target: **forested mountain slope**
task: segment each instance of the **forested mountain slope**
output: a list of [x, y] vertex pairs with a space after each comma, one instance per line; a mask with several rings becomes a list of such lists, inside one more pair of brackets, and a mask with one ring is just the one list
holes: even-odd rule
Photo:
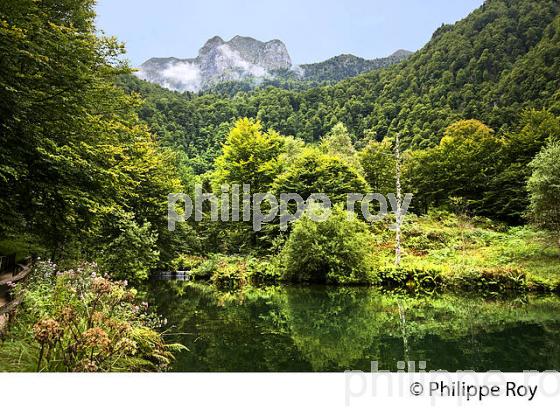
[[310, 64], [305, 64], [298, 66], [303, 70], [302, 77], [304, 80], [322, 82], [333, 82], [356, 76], [363, 73], [382, 68], [388, 67], [405, 60], [410, 57], [413, 53], [406, 50], [399, 50], [394, 53], [386, 57], [373, 59], [369, 60], [349, 54], [344, 54], [336, 56], [322, 62]]
[[283, 134], [296, 136], [310, 142], [323, 136], [338, 122], [343, 122], [357, 140], [367, 136], [380, 140], [394, 132], [401, 131], [405, 146], [421, 148], [432, 146], [440, 140], [446, 126], [460, 119], [477, 118], [496, 130], [509, 128], [518, 122], [519, 115], [524, 108], [547, 108], [556, 113], [560, 112], [560, 22], [558, 0], [488, 0], [485, 4], [454, 25], [444, 25], [437, 30], [427, 45], [402, 63], [345, 80], [331, 86], [323, 86], [301, 91], [271, 87], [253, 92], [241, 92], [230, 98], [217, 94], [177, 94], [128, 78], [123, 79], [123, 84], [130, 90], [139, 91], [147, 100], [141, 115], [167, 144], [182, 147], [191, 158], [196, 158], [194, 168], [200, 173], [209, 167], [209, 159], [214, 157], [226, 131], [235, 118], [246, 116], [259, 118], [266, 127], [271, 127]]

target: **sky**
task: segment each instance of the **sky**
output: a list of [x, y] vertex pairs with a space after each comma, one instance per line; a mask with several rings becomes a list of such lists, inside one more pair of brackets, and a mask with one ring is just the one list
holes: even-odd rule
[[339, 54], [348, 53], [367, 58], [385, 57], [398, 49], [418, 50], [430, 39], [433, 32], [443, 23], [452, 23], [463, 18], [482, 4], [482, 0], [268, 0], [187, 0], [97, 0], [97, 27], [107, 35], [113, 35], [126, 44], [127, 57], [134, 67], [152, 57], [172, 57], [184, 58], [195, 57], [208, 38], [218, 35], [227, 41], [236, 35], [248, 36], [264, 41], [279, 39], [285, 43], [293, 63], [298, 64], [319, 62]]

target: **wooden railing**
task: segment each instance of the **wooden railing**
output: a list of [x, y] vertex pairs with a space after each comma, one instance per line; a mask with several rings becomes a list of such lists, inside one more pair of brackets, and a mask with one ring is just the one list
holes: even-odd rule
[[24, 279], [28, 276], [32, 269], [32, 263], [30, 262], [26, 265], [22, 264], [18, 264], [12, 273], [12, 277], [5, 277], [0, 280], [0, 286], [4, 286], [10, 283], [15, 283]]
[[[6, 286], [26, 279], [32, 271], [33, 265], [31, 257], [25, 259], [24, 264], [16, 264], [12, 268], [10, 265], [10, 270], [4, 270], [0, 275], [0, 291]], [[4, 329], [10, 320], [12, 315], [15, 310], [22, 302], [21, 296], [9, 301], [1, 306], [0, 307], [0, 336], [2, 336]], [[9, 296], [9, 292], [5, 293]]]

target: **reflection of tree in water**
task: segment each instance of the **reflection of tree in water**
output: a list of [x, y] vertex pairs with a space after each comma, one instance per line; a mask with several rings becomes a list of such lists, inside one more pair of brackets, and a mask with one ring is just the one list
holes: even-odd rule
[[182, 342], [190, 351], [180, 355], [175, 366], [175, 370], [188, 371], [279, 371], [286, 369], [307, 371], [311, 370], [306, 362], [299, 360], [300, 356], [289, 336], [282, 308], [285, 304], [285, 291], [277, 288], [251, 288], [235, 293], [221, 292], [210, 286], [196, 283], [180, 285], [181, 289], [177, 292], [177, 286], [158, 282], [155, 294], [161, 301], [159, 305], [161, 314], [169, 320], [169, 324], [173, 326], [170, 333], [179, 334], [174, 340]]
[[397, 303], [399, 310], [399, 315], [401, 331], [402, 336], [404, 361], [407, 365], [410, 359], [409, 355], [408, 338], [406, 327], [406, 312], [402, 302], [397, 299]]
[[366, 288], [294, 288], [287, 291], [286, 318], [293, 341], [301, 353], [310, 364], [314, 371], [321, 371], [355, 369], [358, 362], [362, 365], [378, 358], [380, 345], [379, 334], [387, 335], [395, 332], [395, 327], [390, 325], [392, 313], [387, 310], [384, 302], [380, 295]]
[[397, 361], [427, 361], [427, 369], [466, 370], [487, 370], [560, 369], [560, 301], [555, 296], [509, 300], [488, 300], [473, 296], [463, 297], [450, 295], [427, 297], [416, 297], [381, 294], [370, 288], [310, 287], [293, 287], [247, 288], [235, 293], [221, 292], [208, 285], [162, 282], [155, 285], [150, 293], [161, 314], [169, 320], [171, 338], [186, 345], [191, 351], [178, 354], [176, 370], [189, 371], [337, 371], [348, 369], [370, 370], [370, 361], [378, 360], [380, 369], [396, 370]]

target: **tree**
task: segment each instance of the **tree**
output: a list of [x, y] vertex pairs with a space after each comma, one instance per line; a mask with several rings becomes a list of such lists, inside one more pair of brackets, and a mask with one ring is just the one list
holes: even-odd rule
[[527, 182], [531, 174], [531, 169], [528, 165], [549, 140], [560, 139], [560, 119], [547, 110], [536, 110], [532, 109], [523, 112], [516, 130], [505, 135], [503, 147], [495, 159], [499, 164], [500, 170], [498, 174], [489, 181], [489, 185], [484, 195], [484, 201], [493, 204], [493, 215], [502, 220], [517, 224], [522, 223], [529, 204], [529, 197], [527, 191]]
[[386, 140], [379, 142], [371, 140], [359, 154], [361, 164], [364, 171], [364, 175], [366, 180], [369, 184], [373, 192], [386, 194], [394, 191], [395, 183], [395, 159], [391, 151], [391, 145], [390, 141]]
[[439, 145], [433, 148], [414, 153], [411, 157], [406, 168], [406, 177], [407, 185], [413, 188], [418, 200], [425, 205], [440, 205], [449, 203], [449, 198], [456, 197], [463, 198], [470, 210], [483, 215], [494, 215], [494, 204], [484, 201], [483, 194], [487, 191], [490, 180], [499, 173], [499, 164], [497, 157], [503, 145], [503, 141], [488, 127], [478, 120], [463, 120], [455, 123], [448, 127]]
[[328, 155], [337, 156], [344, 160], [356, 170], [359, 174], [363, 174], [363, 169], [357, 152], [352, 143], [352, 139], [347, 129], [344, 124], [339, 122], [332, 129], [321, 141], [320, 146], [322, 151]]
[[252, 193], [264, 193], [270, 190], [273, 180], [280, 171], [282, 166], [279, 157], [284, 151], [286, 140], [275, 131], [263, 132], [260, 121], [244, 118], [237, 121], [229, 133], [223, 146], [222, 155], [216, 159], [215, 183], [220, 184], [250, 184]]
[[395, 228], [395, 265], [398, 267], [401, 261], [401, 229], [402, 221], [401, 208], [402, 204], [401, 183], [401, 162], [400, 139], [400, 134], [396, 133], [394, 152], [395, 150], [395, 191], [397, 207], [396, 213]]
[[530, 195], [530, 206], [529, 211], [531, 219], [538, 225], [555, 233], [560, 236], [560, 142], [552, 142], [538, 154], [530, 164], [533, 173], [529, 179], [527, 187]]
[[[285, 270], [284, 277], [290, 281], [297, 282], [330, 283], [370, 283], [372, 270], [371, 261], [371, 240], [367, 224], [354, 218], [350, 219], [342, 204], [334, 207], [328, 219], [322, 222], [313, 221], [307, 213], [296, 222], [293, 230], [280, 255]], [[310, 212], [319, 213], [320, 209], [311, 209]]]
[[[23, 231], [34, 236], [38, 242], [48, 249], [48, 256], [54, 259], [86, 258], [92, 260], [101, 259], [102, 250], [110, 243], [118, 245], [125, 255], [136, 262], [146, 261], [145, 265], [137, 268], [143, 275], [155, 264], [152, 257], [144, 257], [142, 248], [124, 239], [123, 232], [134, 233], [142, 242], [151, 244], [154, 239], [167, 252], [171, 252], [169, 237], [163, 232], [167, 194], [181, 189], [181, 181], [176, 162], [154, 139], [146, 126], [138, 119], [137, 112], [142, 103], [137, 95], [127, 93], [115, 84], [117, 77], [132, 72], [119, 58], [125, 48], [114, 39], [98, 36], [95, 26], [94, 2], [90, 0], [37, 1], [29, 0], [7, 0], [0, 3], [0, 53], [2, 60], [0, 72], [0, 182], [2, 218], [0, 222], [0, 237], [19, 236]], [[121, 216], [127, 220], [115, 221], [115, 216]]]
[[285, 193], [296, 193], [306, 200], [312, 193], [323, 193], [328, 195], [332, 203], [345, 203], [348, 193], [364, 193], [369, 192], [369, 186], [365, 180], [355, 169], [340, 157], [324, 154], [313, 147], [306, 147], [286, 170], [275, 179], [272, 191], [278, 194]]

